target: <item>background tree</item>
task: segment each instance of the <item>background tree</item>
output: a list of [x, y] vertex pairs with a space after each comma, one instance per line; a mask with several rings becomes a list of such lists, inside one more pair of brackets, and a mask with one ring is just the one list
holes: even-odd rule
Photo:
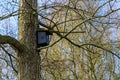
[[[18, 31], [18, 40], [14, 39], [15, 38], [9, 36], [1, 35], [0, 36], [1, 49], [6, 53], [8, 58], [1, 56], [1, 59], [5, 61], [9, 64], [16, 73], [18, 72], [18, 79], [23, 80], [39, 80], [39, 78], [47, 80], [71, 80], [69, 79], [78, 80], [82, 80], [86, 79], [95, 80], [114, 79], [118, 79], [119, 77], [119, 63], [118, 63], [120, 58], [119, 55], [119, 39], [116, 38], [115, 33], [116, 35], [116, 30], [118, 31], [119, 26], [118, 22], [119, 18], [119, 6], [117, 7], [115, 6], [119, 3], [115, 1], [99, 1], [69, 0], [60, 1], [54, 0], [50, 0], [38, 1], [38, 8], [37, 5], [37, 1], [35, 0], [20, 0], [19, 3], [19, 9], [18, 11], [14, 10], [7, 14], [2, 16], [0, 19], [3, 21], [6, 19], [8, 19], [12, 16], [16, 16], [18, 13], [18, 22], [19, 26]], [[51, 43], [49, 46], [40, 48], [40, 57], [36, 49], [36, 39], [35, 37], [38, 26], [41, 27], [45, 28], [52, 32], [53, 32], [53, 36], [51, 38]], [[15, 53], [14, 51], [12, 55], [12, 49], [7, 47], [9, 46], [7, 45], [2, 45], [5, 44], [7, 43], [11, 45], [8, 47], [12, 47], [17, 53], [17, 58]], [[15, 0], [14, 0], [9, 3], [15, 3]], [[16, 64], [17, 63], [17, 69], [15, 66]], [[14, 63], [10, 63], [15, 61], [16, 63]], [[8, 32], [10, 28], [8, 30], [7, 26]]]

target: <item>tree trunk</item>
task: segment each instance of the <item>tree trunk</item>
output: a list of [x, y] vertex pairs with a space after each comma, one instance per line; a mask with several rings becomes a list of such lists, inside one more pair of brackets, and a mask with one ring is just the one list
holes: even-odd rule
[[21, 80], [40, 80], [40, 60], [39, 55], [36, 49], [36, 32], [38, 24], [36, 23], [38, 23], [37, 18], [38, 20], [36, 12], [37, 10], [37, 0], [19, 0], [19, 9], [18, 24], [18, 40], [28, 48], [28, 51], [24, 53], [25, 52], [20, 51], [22, 52], [18, 52], [18, 79]]

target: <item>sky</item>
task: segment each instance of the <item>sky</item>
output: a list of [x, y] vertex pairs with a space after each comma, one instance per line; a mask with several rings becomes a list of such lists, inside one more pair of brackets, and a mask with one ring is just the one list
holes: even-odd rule
[[[0, 21], [0, 33], [2, 34], [6, 34], [11, 33], [11, 36], [15, 37], [17, 34], [18, 24], [17, 20], [17, 16], [15, 17], [13, 17]], [[0, 18], [2, 15], [6, 15], [13, 12], [14, 11], [18, 9], [18, 4], [16, 3], [11, 3], [12, 0], [0, 0]], [[8, 29], [10, 30], [5, 30]]]

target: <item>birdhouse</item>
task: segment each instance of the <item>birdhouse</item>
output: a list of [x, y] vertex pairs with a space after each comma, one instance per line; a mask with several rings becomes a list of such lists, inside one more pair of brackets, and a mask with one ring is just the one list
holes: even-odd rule
[[37, 31], [37, 45], [38, 49], [40, 47], [48, 46], [50, 42], [50, 38], [49, 40], [51, 34], [52, 36], [52, 34], [50, 31], [46, 30], [40, 30], [42, 31]]

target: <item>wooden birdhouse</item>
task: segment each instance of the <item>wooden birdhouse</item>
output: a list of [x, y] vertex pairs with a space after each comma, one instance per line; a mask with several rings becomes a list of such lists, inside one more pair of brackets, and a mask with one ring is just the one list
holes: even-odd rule
[[52, 36], [52, 34], [50, 31], [46, 30], [39, 30], [41, 31], [37, 31], [37, 48], [41, 47], [48, 46], [50, 42], [50, 38], [49, 40], [51, 34]]

